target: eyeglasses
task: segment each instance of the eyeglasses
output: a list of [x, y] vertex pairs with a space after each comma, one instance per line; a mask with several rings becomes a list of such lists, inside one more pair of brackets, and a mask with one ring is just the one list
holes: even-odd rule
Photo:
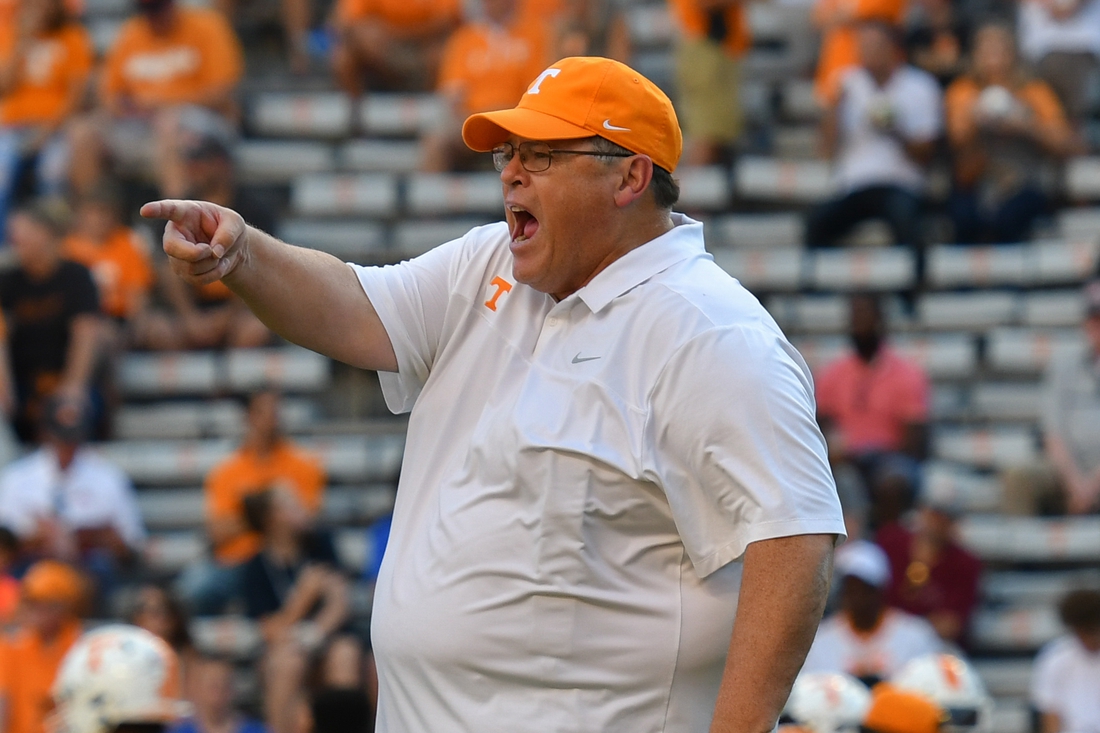
[[538, 142], [525, 142], [517, 146], [507, 142], [495, 147], [492, 151], [494, 166], [497, 171], [502, 171], [507, 164], [511, 161], [518, 151], [521, 165], [527, 171], [533, 173], [543, 172], [549, 169], [554, 154], [584, 155], [599, 157], [633, 157], [634, 153], [623, 153], [559, 149], [551, 149], [546, 143]]

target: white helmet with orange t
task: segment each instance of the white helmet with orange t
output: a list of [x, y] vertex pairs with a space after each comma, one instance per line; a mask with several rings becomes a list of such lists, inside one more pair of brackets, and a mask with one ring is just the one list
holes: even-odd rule
[[924, 694], [942, 707], [951, 717], [944, 727], [945, 731], [960, 733], [984, 733], [991, 728], [993, 702], [975, 669], [963, 659], [949, 654], [929, 654], [910, 661], [897, 672], [890, 681], [897, 688]]
[[117, 624], [102, 627], [84, 634], [66, 655], [61, 664], [52, 692], [56, 708], [51, 721], [54, 733], [108, 733], [125, 724], [170, 724], [189, 713], [189, 705], [179, 699], [179, 662], [173, 650], [160, 638], [136, 626]]
[[839, 733], [847, 731], [857, 731], [870, 705], [871, 695], [867, 687], [857, 679], [847, 674], [818, 672], [801, 674], [795, 681], [784, 712], [798, 727], [813, 733]]

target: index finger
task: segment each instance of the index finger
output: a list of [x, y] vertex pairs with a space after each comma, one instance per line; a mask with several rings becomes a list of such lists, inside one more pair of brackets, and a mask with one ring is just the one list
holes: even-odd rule
[[143, 218], [166, 219], [179, 223], [189, 213], [199, 208], [198, 204], [192, 201], [167, 199], [149, 202], [142, 206], [139, 213]]

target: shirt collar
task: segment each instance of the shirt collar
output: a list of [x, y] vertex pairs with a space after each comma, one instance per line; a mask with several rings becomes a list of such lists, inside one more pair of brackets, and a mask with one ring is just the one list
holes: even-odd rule
[[705, 253], [703, 224], [679, 213], [671, 213], [674, 229], [630, 251], [610, 264], [575, 294], [595, 315], [615, 299], [662, 271], [683, 260]]

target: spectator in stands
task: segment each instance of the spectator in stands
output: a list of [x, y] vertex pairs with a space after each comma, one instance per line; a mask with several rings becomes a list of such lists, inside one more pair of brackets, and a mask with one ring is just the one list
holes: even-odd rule
[[325, 475], [318, 459], [295, 445], [283, 436], [279, 428], [279, 395], [270, 389], [253, 394], [248, 400], [247, 431], [241, 447], [211, 471], [204, 485], [207, 535], [213, 547], [214, 562], [190, 567], [181, 579], [181, 594], [191, 604], [193, 612], [202, 615], [217, 614], [237, 591], [240, 582], [242, 566], [258, 552], [261, 546], [260, 535], [248, 527], [244, 514], [243, 498], [276, 487], [285, 487], [294, 493], [310, 517], [315, 517], [321, 506], [325, 484]]
[[933, 155], [942, 127], [941, 92], [933, 76], [906, 63], [899, 30], [883, 23], [865, 23], [858, 32], [862, 63], [849, 68], [841, 78], [839, 96], [828, 107], [822, 121], [822, 141], [828, 155], [836, 160], [834, 174], [839, 196], [814, 210], [807, 221], [806, 238], [810, 246], [833, 245], [860, 222], [876, 218], [887, 222], [896, 242], [920, 250], [923, 240], [921, 233], [921, 204], [925, 180], [925, 167]]
[[834, 573], [841, 584], [840, 610], [822, 622], [803, 667], [803, 672], [844, 672], [857, 677], [869, 684], [888, 678], [910, 660], [942, 650], [942, 643], [933, 628], [924, 619], [887, 607], [886, 596], [891, 579], [889, 561], [881, 548], [864, 539], [843, 544], [836, 552]]
[[19, 581], [14, 577], [13, 573], [19, 561], [20, 551], [18, 539], [12, 531], [5, 526], [0, 526], [0, 628], [5, 627], [12, 621], [19, 601], [20, 593]]
[[185, 690], [196, 659], [196, 652], [190, 633], [188, 617], [179, 599], [167, 588], [158, 584], [148, 583], [139, 588], [129, 615], [129, 622], [156, 635], [166, 642], [175, 652], [178, 658], [181, 682]]
[[678, 109], [684, 133], [683, 165], [706, 165], [718, 162], [730, 152], [740, 137], [743, 127], [743, 116], [740, 101], [741, 72], [740, 61], [751, 45], [751, 36], [743, 0], [675, 0], [669, 4], [681, 33], [675, 51], [676, 76], [680, 97]]
[[[817, 376], [817, 396], [818, 418], [837, 462], [848, 462], [857, 466], [871, 491], [872, 505], [886, 501], [885, 493], [896, 479], [905, 477], [910, 500], [918, 484], [919, 462], [925, 458], [930, 394], [928, 379], [922, 368], [897, 353], [887, 342], [886, 318], [879, 299], [870, 294], [857, 294], [851, 298], [849, 332], [853, 351], [822, 368]], [[879, 514], [873, 518], [877, 524], [884, 520], [879, 506]]]
[[954, 187], [949, 203], [957, 242], [1018, 242], [1028, 238], [1035, 220], [1048, 211], [1048, 198], [1042, 187], [1042, 176], [1054, 163], [1079, 149], [1056, 95], [1046, 83], [1028, 78], [1016, 58], [1014, 35], [1008, 27], [998, 24], [986, 24], [975, 33], [971, 72], [955, 81], [947, 90], [945, 101], [948, 139], [954, 160]]
[[18, 437], [25, 442], [34, 440], [41, 401], [55, 392], [74, 399], [87, 399], [92, 385], [102, 331], [97, 292], [90, 272], [83, 266], [63, 259], [63, 239], [68, 223], [67, 207], [61, 201], [37, 201], [14, 211], [9, 221], [9, 236], [18, 266], [0, 276], [0, 305], [7, 320], [6, 358], [10, 367], [15, 394], [13, 421]]
[[[247, 348], [265, 345], [271, 338], [270, 332], [224, 284], [217, 282], [200, 288], [188, 286], [168, 270], [163, 261], [160, 282], [164, 297], [171, 309], [169, 313], [155, 312], [142, 319], [138, 338], [141, 345], [154, 349]], [[269, 207], [257, 201], [237, 185], [232, 149], [235, 134], [225, 124], [209, 117], [189, 115], [182, 119], [180, 133], [176, 143], [184, 163], [186, 197], [214, 202], [227, 207], [237, 207], [251, 224], [265, 231], [274, 232], [276, 224]]]
[[348, 583], [341, 573], [330, 535], [313, 530], [309, 516], [293, 491], [277, 487], [244, 498], [245, 513], [250, 527], [263, 536], [263, 548], [243, 567], [242, 590], [247, 615], [259, 621], [261, 632], [268, 645], [264, 667], [266, 719], [276, 733], [293, 730], [293, 722], [299, 715], [297, 701], [306, 680], [307, 661], [349, 618]]
[[303, 74], [309, 71], [310, 26], [315, 3], [310, 0], [282, 0], [277, 3], [264, 0], [215, 0], [214, 6], [231, 20], [236, 29], [245, 31], [249, 28], [261, 30], [275, 23], [281, 28], [285, 53], [292, 73]]
[[945, 642], [965, 647], [970, 619], [977, 604], [982, 569], [980, 560], [957, 542], [956, 521], [963, 509], [956, 499], [947, 496], [925, 495], [912, 530], [896, 522], [879, 527], [874, 539], [883, 549], [890, 560], [892, 581], [888, 589], [887, 600], [891, 606], [926, 619]]
[[105, 59], [100, 88], [101, 110], [74, 123], [72, 180], [78, 193], [85, 193], [104, 177], [110, 158], [128, 172], [154, 176], [163, 195], [176, 198], [186, 193], [185, 173], [176, 143], [182, 114], [234, 120], [239, 116], [235, 94], [244, 67], [240, 45], [226, 18], [215, 10], [179, 5], [173, 0], [136, 0], [140, 13], [124, 24]]
[[923, 0], [913, 9], [919, 12], [907, 22], [906, 39], [907, 54], [913, 65], [926, 71], [936, 77], [941, 87], [945, 88], [965, 70], [966, 54], [970, 39], [970, 26], [952, 0]]
[[366, 90], [426, 90], [431, 88], [437, 77], [444, 46], [452, 32], [458, 27], [462, 11], [462, 0], [338, 0], [335, 10], [336, 45], [333, 52], [333, 67], [340, 86], [355, 100]]
[[81, 635], [79, 612], [85, 598], [85, 581], [75, 570], [65, 564], [50, 560], [38, 562], [29, 569], [22, 582], [22, 603], [19, 626], [11, 636], [0, 640], [0, 729], [6, 733], [41, 733], [47, 730], [46, 723], [52, 704], [50, 694], [56, 673], [65, 654]]
[[55, 396], [44, 404], [42, 427], [44, 443], [38, 450], [14, 462], [0, 473], [0, 522], [14, 530], [30, 555], [78, 562], [96, 578], [103, 599], [109, 596], [118, 568], [136, 559], [145, 537], [145, 531], [130, 480], [119, 468], [84, 446], [90, 426], [88, 410], [84, 401]]
[[188, 696], [193, 705], [193, 715], [170, 728], [168, 733], [268, 733], [268, 728], [260, 722], [242, 715], [235, 705], [236, 687], [234, 680], [234, 668], [231, 660], [217, 656], [205, 655], [196, 660], [192, 677], [187, 686]]
[[78, 110], [85, 94], [94, 59], [94, 50], [87, 30], [69, 18], [63, 0], [24, 0], [21, 5], [16, 31], [0, 34], [0, 232], [4, 227], [8, 210], [16, 195], [24, 171], [34, 170], [39, 195], [59, 195], [67, 184], [69, 152], [63, 127]]
[[1086, 353], [1057, 355], [1052, 358], [1044, 378], [1041, 418], [1045, 459], [1033, 465], [1014, 467], [1005, 473], [1002, 511], [1012, 515], [1041, 515], [1082, 514], [1096, 511], [1100, 506], [1100, 344], [1100, 280], [1094, 280], [1085, 286], [1086, 317], [1083, 326]]
[[1043, 647], [1036, 659], [1031, 682], [1031, 702], [1041, 715], [1040, 733], [1065, 733], [1100, 730], [1100, 650], [1100, 590], [1073, 590], [1062, 599], [1059, 609], [1062, 621], [1069, 632]]
[[436, 172], [468, 167], [476, 161], [483, 161], [484, 157], [469, 150], [461, 140], [461, 121], [471, 114], [507, 108], [515, 105], [546, 67], [549, 50], [547, 28], [524, 21], [518, 10], [517, 0], [486, 0], [482, 3], [483, 19], [464, 23], [446, 43], [439, 74], [438, 92], [445, 100], [448, 110], [439, 127], [426, 135], [423, 141], [421, 170]]
[[1021, 0], [1018, 4], [1017, 32], [1021, 55], [1035, 70], [1039, 78], [1048, 83], [1057, 95], [1070, 120], [1078, 126], [1097, 102], [1096, 88], [1100, 81], [1100, 0]]
[[834, 105], [840, 92], [841, 82], [846, 70], [861, 63], [858, 32], [862, 24], [873, 21], [900, 28], [907, 13], [909, 4], [906, 0], [816, 0], [813, 10], [813, 21], [822, 34], [817, 71], [815, 77], [815, 91], [821, 105]]

